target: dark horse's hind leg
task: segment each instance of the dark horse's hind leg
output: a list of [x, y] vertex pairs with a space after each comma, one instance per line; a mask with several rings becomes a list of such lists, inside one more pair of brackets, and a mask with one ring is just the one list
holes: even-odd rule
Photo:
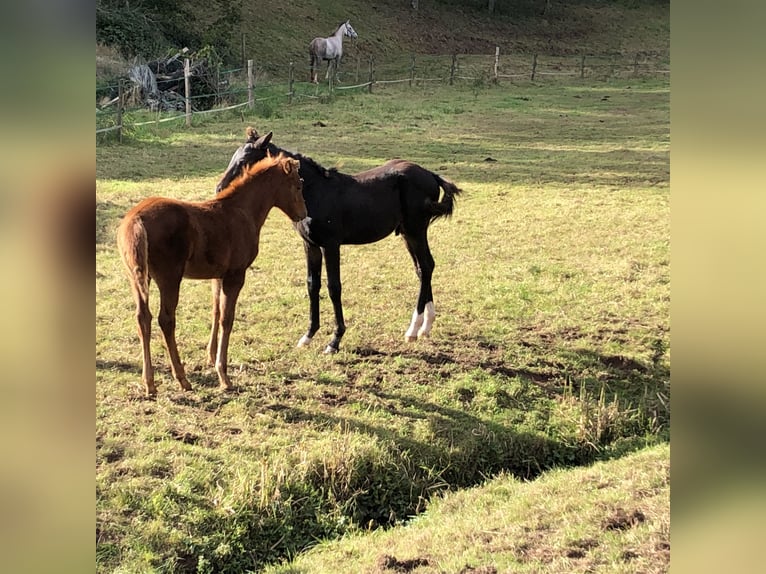
[[404, 235], [406, 245], [415, 265], [416, 272], [420, 280], [420, 288], [417, 302], [410, 325], [405, 334], [405, 340], [413, 341], [420, 337], [426, 338], [430, 336], [430, 332], [435, 318], [435, 313], [431, 283], [435, 264], [434, 260], [431, 254], [427, 239], [427, 227], [421, 232], [414, 235]]

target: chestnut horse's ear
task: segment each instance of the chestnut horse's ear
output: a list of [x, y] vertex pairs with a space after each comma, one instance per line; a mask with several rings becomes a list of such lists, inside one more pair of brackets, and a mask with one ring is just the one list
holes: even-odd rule
[[246, 128], [246, 137], [247, 137], [246, 141], [249, 142], [255, 142], [259, 136], [257, 130], [254, 128], [250, 126]]
[[272, 137], [273, 132], [269, 132], [269, 133], [257, 139], [254, 143], [254, 147], [257, 149], [262, 149], [266, 147], [269, 143]]

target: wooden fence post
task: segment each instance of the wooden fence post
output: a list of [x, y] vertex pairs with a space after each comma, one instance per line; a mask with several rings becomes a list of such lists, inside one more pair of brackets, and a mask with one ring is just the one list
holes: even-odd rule
[[254, 82], [253, 81], [253, 59], [247, 60], [248, 92], [248, 106], [251, 110], [254, 106], [253, 89]]
[[415, 62], [416, 58], [414, 52], [411, 56], [410, 75], [409, 82], [409, 86], [412, 87], [415, 77]]
[[353, 83], [358, 84], [359, 82], [360, 60], [360, 56], [357, 55], [356, 60], [356, 67], [355, 82]]
[[584, 54], [581, 56], [580, 69], [580, 75], [581, 79], [584, 78], [585, 60], [586, 56]]
[[370, 56], [369, 65], [369, 76], [368, 93], [372, 93], [372, 88], [374, 81], [374, 56], [372, 55]]
[[639, 55], [638, 51], [635, 55], [634, 62], [634, 67], [633, 74], [635, 78], [638, 74], [638, 65], [639, 59]]
[[288, 103], [292, 105], [293, 98], [294, 76], [294, 63], [290, 60], [289, 67], [288, 93]]
[[122, 132], [123, 110], [123, 93], [124, 95], [123, 81], [121, 78], [118, 82], [118, 94], [117, 111], [118, 141], [122, 144]]
[[449, 85], [452, 86], [454, 81], [454, 77], [457, 65], [457, 54], [453, 54], [452, 59], [450, 71]]
[[495, 55], [493, 71], [493, 83], [497, 84], [498, 82], [498, 78], [499, 58], [500, 50], [499, 46], [496, 46], [495, 51]]
[[538, 55], [534, 53], [533, 59], [531, 77], [531, 81], [534, 81], [536, 72]]
[[191, 125], [191, 95], [190, 78], [191, 74], [190, 69], [190, 60], [185, 57], [184, 66], [185, 97], [186, 109], [186, 123], [187, 127]]
[[335, 69], [335, 62], [331, 60], [328, 69], [328, 89], [331, 96], [333, 93], [333, 82], [336, 70]]

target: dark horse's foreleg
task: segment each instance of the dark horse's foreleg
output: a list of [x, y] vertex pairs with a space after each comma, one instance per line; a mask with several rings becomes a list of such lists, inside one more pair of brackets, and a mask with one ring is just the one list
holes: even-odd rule
[[405, 340], [413, 341], [420, 337], [426, 338], [430, 336], [430, 332], [435, 318], [435, 311], [431, 284], [435, 263], [430, 251], [427, 239], [427, 228], [420, 233], [413, 235], [405, 235], [404, 238], [409, 252], [414, 262], [417, 274], [420, 280], [420, 288], [417, 302], [410, 325], [405, 334]]
[[320, 326], [319, 303], [319, 296], [321, 285], [322, 251], [319, 247], [304, 241], [304, 246], [306, 255], [307, 271], [307, 289], [310, 305], [310, 322], [308, 330], [304, 336], [298, 341], [298, 347], [303, 347], [310, 343]]
[[327, 274], [327, 283], [328, 293], [334, 308], [336, 327], [333, 337], [324, 352], [328, 354], [331, 353], [336, 353], [339, 349], [340, 342], [346, 330], [343, 314], [341, 296], [342, 289], [340, 273], [340, 245], [331, 245], [323, 248], [325, 263]]

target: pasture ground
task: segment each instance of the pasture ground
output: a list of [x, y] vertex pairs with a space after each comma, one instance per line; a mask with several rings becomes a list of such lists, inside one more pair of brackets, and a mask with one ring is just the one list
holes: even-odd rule
[[[409, 520], [441, 492], [481, 484], [499, 473], [532, 480], [545, 471], [612, 459], [669, 440], [669, 327], [669, 83], [638, 79], [593, 84], [392, 88], [336, 98], [333, 102], [260, 110], [263, 117], [212, 119], [187, 130], [162, 126], [134, 133], [124, 144], [97, 146], [97, 244], [96, 255], [97, 571], [240, 572], [283, 560], [325, 538]], [[331, 306], [322, 290], [322, 327], [312, 349], [293, 348], [308, 324], [303, 248], [287, 219], [276, 210], [263, 227], [260, 253], [240, 297], [230, 350], [230, 366], [238, 392], [221, 395], [214, 371], [204, 364], [210, 301], [208, 282], [182, 283], [177, 335], [193, 391], [183, 394], [171, 378], [158, 327], [152, 328], [159, 394], [154, 401], [142, 398], [139, 351], [130, 292], [115, 248], [114, 233], [121, 216], [144, 196], [159, 195], [192, 200], [208, 198], [235, 148], [243, 141], [246, 124], [274, 134], [275, 143], [351, 173], [401, 156], [454, 180], [464, 191], [451, 220], [435, 222], [429, 235], [436, 264], [434, 289], [437, 317], [431, 340], [408, 344], [402, 340], [416, 299], [417, 279], [400, 237], [342, 249], [343, 296], [348, 329], [338, 356], [320, 354], [333, 328]], [[599, 554], [637, 553], [648, 571], [663, 571], [665, 557], [645, 555], [616, 534], [599, 542]], [[630, 460], [646, 464], [647, 480], [661, 496], [668, 448], [659, 447]], [[588, 501], [569, 488], [544, 520], [554, 523]], [[652, 534], [666, 537], [665, 498], [645, 517]], [[487, 490], [528, 488], [530, 500], [545, 504], [544, 487], [503, 481]], [[540, 508], [519, 509], [518, 519], [534, 529]], [[505, 530], [493, 543], [519, 547], [525, 541]], [[625, 571], [627, 561], [601, 562], [604, 571]], [[624, 497], [633, 497], [633, 482], [614, 481]], [[457, 551], [438, 563], [459, 564]]]

